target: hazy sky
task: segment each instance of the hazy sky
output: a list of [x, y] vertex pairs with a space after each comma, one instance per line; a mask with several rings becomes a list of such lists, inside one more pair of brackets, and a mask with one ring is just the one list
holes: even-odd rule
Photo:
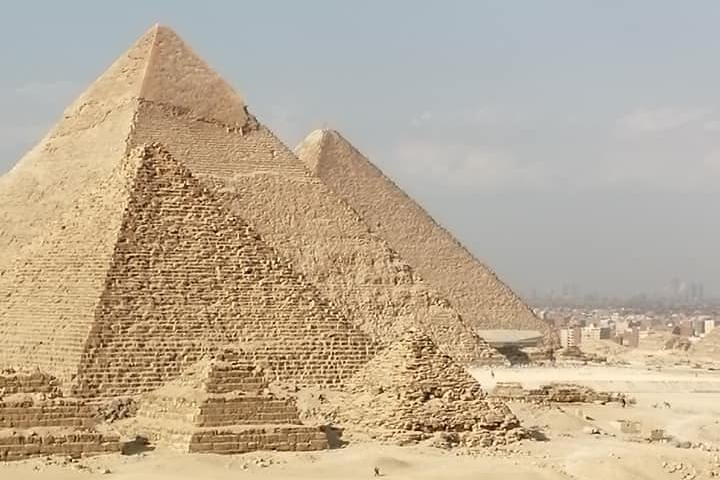
[[704, 282], [706, 293], [720, 291], [720, 1], [605, 0], [489, 1], [193, 1], [27, 1], [4, 2], [0, 24], [0, 171], [6, 171], [60, 117], [62, 110], [147, 28], [157, 21], [172, 27], [244, 95], [252, 111], [292, 147], [313, 128], [328, 126], [338, 129], [414, 196], [520, 293], [543, 292], [573, 281], [585, 291], [625, 294], [662, 289], [673, 276]]

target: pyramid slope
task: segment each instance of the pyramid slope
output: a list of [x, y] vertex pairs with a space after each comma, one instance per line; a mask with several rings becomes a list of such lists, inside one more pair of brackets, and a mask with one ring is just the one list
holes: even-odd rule
[[221, 195], [227, 207], [249, 221], [272, 246], [341, 309], [344, 314], [378, 342], [385, 344], [395, 339], [411, 325], [424, 328], [442, 348], [463, 363], [499, 361], [500, 355], [479, 338], [445, 299], [436, 293], [379, 237], [371, 233], [368, 227], [348, 206], [308, 172], [302, 163], [266, 128], [252, 119], [242, 131], [230, 129], [223, 125], [199, 120], [156, 104], [142, 104], [137, 115], [137, 125], [130, 140], [135, 144], [161, 143], [206, 186]]
[[0, 256], [0, 276], [14, 264], [31, 255], [32, 246], [44, 235], [46, 225], [72, 209], [73, 202], [81, 196], [87, 185], [108, 177], [127, 151], [127, 141], [139, 103], [151, 103], [180, 110], [194, 118], [223, 122], [233, 128], [241, 128], [248, 120], [242, 98], [168, 28], [156, 25], [143, 35], [123, 54], [76, 100], [65, 111], [60, 121], [37, 146], [25, 155], [11, 171], [0, 178]]
[[72, 104], [67, 108], [58, 124], [9, 172], [0, 178], [0, 237], [0, 276], [15, 264], [32, 255], [30, 251], [46, 233], [49, 224], [53, 224], [59, 216], [73, 214], [75, 201], [84, 194], [88, 186], [102, 181], [112, 175], [127, 150], [126, 140], [129, 135], [147, 61], [151, 50], [153, 35], [149, 31], [120, 57]]
[[356, 211], [401, 255], [434, 287], [454, 305], [465, 319], [477, 329], [534, 329], [550, 334], [550, 326], [536, 317], [526, 304], [485, 265], [480, 262], [449, 233], [434, 221], [421, 206], [408, 196], [337, 132], [329, 130], [319, 130], [311, 133], [297, 149], [298, 156], [317, 176]]
[[126, 395], [156, 388], [220, 344], [238, 343], [277, 378], [302, 384], [336, 384], [356, 371], [374, 352], [374, 347], [365, 336], [351, 325], [320, 295], [315, 287], [303, 281], [246, 223], [229, 212], [181, 165], [159, 146], [147, 146], [137, 150], [139, 164], [102, 296], [79, 368], [76, 394], [82, 396]]
[[[0, 279], [0, 356], [0, 366], [34, 366], [56, 375], [63, 381], [69, 380], [76, 372], [86, 339], [95, 319], [95, 312], [101, 297], [131, 184], [132, 168], [128, 159], [106, 176], [95, 181], [73, 202], [68, 204], [60, 215], [44, 224], [44, 235], [39, 234], [36, 243], [25, 247], [26, 252]], [[37, 210], [29, 209], [28, 213], [41, 211], [45, 205], [38, 201]]]
[[336, 414], [341, 423], [360, 426], [368, 430], [386, 432], [391, 436], [406, 432], [417, 432], [428, 434], [435, 432], [496, 432], [487, 436], [486, 440], [492, 443], [504, 443], [506, 433], [519, 427], [519, 421], [502, 402], [486, 399], [485, 394], [478, 382], [448, 356], [440, 353], [429, 337], [417, 331], [410, 331], [401, 339], [380, 353], [347, 382], [348, 396], [339, 398]]

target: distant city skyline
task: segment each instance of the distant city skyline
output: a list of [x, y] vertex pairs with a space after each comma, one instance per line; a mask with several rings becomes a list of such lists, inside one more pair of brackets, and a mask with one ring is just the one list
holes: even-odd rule
[[[672, 277], [663, 288], [652, 290], [644, 290], [639, 287], [636, 291], [628, 292], [620, 297], [629, 297], [646, 296], [649, 298], [684, 301], [701, 301], [705, 299], [715, 298], [716, 296], [713, 292], [706, 292], [705, 285], [701, 282], [695, 281], [691, 279], [681, 279], [677, 277]], [[528, 297], [535, 298], [543, 297], [572, 298], [579, 299], [590, 296], [594, 297], [611, 296], [591, 289], [586, 288], [581, 284], [577, 282], [564, 282], [556, 286], [550, 286], [545, 290], [534, 289], [526, 293]]]
[[300, 2], [215, 2], [217, 9], [182, 1], [101, 3], [84, 1], [67, 4], [33, 0], [6, 6], [0, 21], [0, 172], [6, 172], [61, 117], [63, 109], [148, 27], [158, 21], [171, 26], [244, 95], [252, 111], [292, 148], [314, 128], [326, 126], [338, 129], [516, 290], [525, 297], [573, 282], [598, 295], [631, 296], [639, 292], [661, 292], [673, 277], [703, 285], [703, 296], [720, 296], [720, 222], [714, 212], [720, 201], [720, 66], [715, 60], [720, 47], [720, 3], [704, 0], [689, 3], [652, 0], [629, 2], [562, 0], [535, 3], [515, 1], [397, 2], [366, 1], [352, 7], [327, 0]]

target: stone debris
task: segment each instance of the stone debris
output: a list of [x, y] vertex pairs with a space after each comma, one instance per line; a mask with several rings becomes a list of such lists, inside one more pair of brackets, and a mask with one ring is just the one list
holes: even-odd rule
[[501, 400], [488, 398], [478, 383], [448, 356], [440, 353], [429, 337], [417, 331], [410, 331], [401, 339], [379, 354], [350, 380], [347, 394], [332, 399], [332, 412], [337, 423], [370, 433], [373, 437], [401, 444], [410, 444], [430, 439], [437, 445], [454, 446], [458, 445], [475, 446], [503, 445], [527, 437], [527, 432], [521, 427], [517, 418]]
[[520, 401], [532, 403], [605, 403], [614, 402], [632, 404], [634, 400], [621, 393], [599, 392], [591, 388], [575, 384], [563, 383], [553, 383], [533, 389], [525, 389], [520, 382], [498, 382], [492, 392], [490, 396], [508, 401]]

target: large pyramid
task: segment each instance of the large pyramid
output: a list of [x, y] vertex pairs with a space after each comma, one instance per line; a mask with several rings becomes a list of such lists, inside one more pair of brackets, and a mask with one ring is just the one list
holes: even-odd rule
[[[129, 150], [158, 142], [206, 188], [213, 190], [226, 209], [249, 222], [271, 246], [310, 282], [316, 284], [344, 315], [380, 343], [387, 343], [411, 325], [421, 325], [445, 351], [466, 364], [493, 355], [493, 351], [477, 336], [445, 298], [433, 291], [379, 236], [373, 234], [359, 216], [318, 179], [311, 175], [299, 159], [248, 112], [243, 100], [169, 29], [155, 26], [123, 55], [67, 110], [61, 123], [0, 182], [0, 221], [5, 226], [0, 234], [0, 270], [7, 279], [12, 265], [34, 257], [34, 249], [46, 249], [47, 225], [74, 212], [76, 202], [83, 197], [93, 211], [83, 217], [88, 226], [80, 231], [80, 238], [90, 229], [97, 229], [90, 242], [72, 242], [79, 249], [88, 248], [81, 256], [98, 255], [112, 247], [114, 237], [111, 229], [99, 228], [100, 224], [116, 222], [122, 213], [111, 189], [103, 185], [117, 169], [118, 160]], [[71, 286], [64, 298], [83, 297]], [[86, 300], [85, 311], [92, 309], [92, 300]], [[62, 231], [65, 239], [77, 232]]]
[[479, 261], [417, 203], [396, 185], [335, 130], [318, 130], [311, 133], [296, 149], [298, 156], [323, 182], [342, 198], [426, 280], [456, 307], [466, 321], [477, 329], [528, 329], [542, 331], [551, 339], [553, 335], [550, 325], [536, 317], [527, 305], [485, 265]]
[[267, 365], [277, 378], [304, 384], [334, 384], [356, 371], [374, 352], [373, 344], [285, 262], [245, 222], [231, 213], [179, 163], [156, 145], [132, 149], [116, 160], [116, 168], [101, 182], [103, 190], [84, 194], [57, 220], [47, 225], [48, 234], [31, 250], [31, 256], [15, 266], [3, 281], [8, 293], [0, 302], [0, 329], [4, 365], [34, 365], [72, 383], [75, 396], [104, 396], [129, 395], [158, 387], [219, 344], [238, 343], [248, 350], [257, 362]]
[[353, 326], [357, 325], [381, 344], [389, 342], [410, 326], [418, 325], [449, 354], [466, 363], [498, 355], [477, 336], [445, 299], [435, 293], [342, 201], [308, 171], [294, 155], [249, 113], [242, 99], [168, 28], [157, 26], [146, 33], [66, 110], [62, 121], [0, 181], [0, 366], [33, 366], [56, 376], [78, 396], [129, 394], [149, 390], [174, 377], [218, 343], [239, 342], [279, 378], [307, 384], [336, 384], [354, 372], [373, 353], [375, 344]]

